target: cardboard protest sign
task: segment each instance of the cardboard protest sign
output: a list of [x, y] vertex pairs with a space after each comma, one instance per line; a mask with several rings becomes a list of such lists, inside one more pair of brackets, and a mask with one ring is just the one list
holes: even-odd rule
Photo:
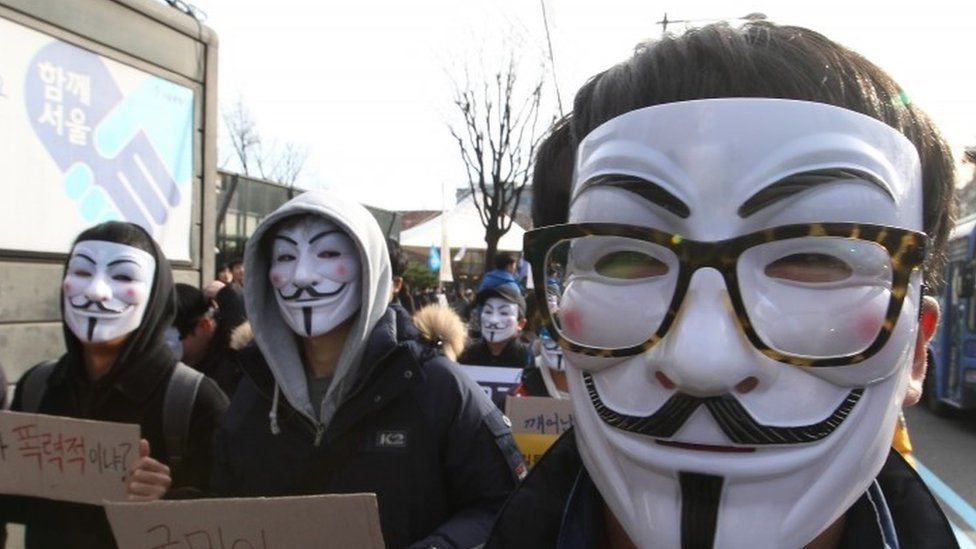
[[281, 549], [296, 547], [382, 549], [384, 545], [380, 525], [376, 494], [337, 494], [298, 497], [181, 500], [140, 503], [106, 503], [106, 512], [118, 546], [123, 549]]
[[504, 409], [506, 397], [510, 391], [519, 385], [521, 381], [522, 369], [518, 368], [497, 367], [465, 364], [460, 367], [479, 385], [492, 400], [500, 410]]
[[126, 498], [125, 478], [138, 455], [140, 428], [136, 425], [85, 420], [44, 415], [2, 411], [0, 415], [0, 493], [36, 496], [52, 499], [84, 503], [100, 504], [105, 500], [122, 500]]
[[506, 401], [506, 414], [510, 420], [514, 439], [526, 462], [531, 467], [543, 455], [559, 436], [573, 426], [572, 406], [570, 400], [541, 397], [517, 397], [509, 396]]

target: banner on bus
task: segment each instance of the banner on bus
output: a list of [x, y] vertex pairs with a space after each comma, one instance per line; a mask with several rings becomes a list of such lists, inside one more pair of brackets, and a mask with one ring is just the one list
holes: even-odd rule
[[0, 250], [57, 253], [66, 253], [74, 237], [85, 228], [107, 220], [130, 221], [143, 227], [158, 241], [169, 260], [191, 260], [192, 182], [194, 171], [194, 148], [200, 146], [194, 131], [194, 90], [0, 17], [0, 32], [5, 46], [0, 51], [0, 142], [5, 160], [0, 175], [0, 190], [6, 198], [0, 202]]

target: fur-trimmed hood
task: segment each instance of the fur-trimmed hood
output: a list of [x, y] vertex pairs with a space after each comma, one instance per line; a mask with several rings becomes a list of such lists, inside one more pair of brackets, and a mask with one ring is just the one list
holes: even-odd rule
[[451, 360], [455, 362], [465, 347], [467, 338], [466, 326], [454, 310], [448, 307], [437, 305], [429, 305], [419, 310], [414, 314], [413, 321], [423, 339], [435, 344], [441, 344], [444, 354]]

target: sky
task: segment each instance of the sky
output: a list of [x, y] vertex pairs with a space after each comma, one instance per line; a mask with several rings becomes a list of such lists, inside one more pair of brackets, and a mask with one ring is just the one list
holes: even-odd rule
[[[912, 3], [821, 0], [817, 2], [668, 0], [660, 2], [625, 0], [414, 0], [369, 0], [320, 2], [311, 0], [189, 0], [206, 14], [205, 24], [215, 30], [219, 38], [219, 99], [224, 109], [241, 100], [251, 112], [264, 142], [292, 142], [308, 149], [309, 157], [297, 184], [302, 187], [338, 189], [367, 204], [394, 210], [440, 209], [453, 188], [467, 186], [463, 165], [447, 125], [458, 121], [452, 100], [456, 83], [498, 70], [513, 51], [519, 59], [520, 82], [527, 86], [541, 75], [546, 78], [539, 131], [558, 114], [557, 88], [564, 108], [571, 105], [574, 92], [591, 76], [628, 57], [636, 43], [661, 36], [660, 19], [692, 21], [668, 25], [671, 32], [759, 12], [775, 23], [807, 26], [855, 50], [891, 73], [917, 105], [929, 112], [959, 156], [963, 147], [976, 145], [976, 70], [972, 65], [972, 39], [976, 34], [976, 2], [933, 0]], [[549, 62], [541, 2], [545, 2], [554, 60]], [[219, 162], [233, 170], [232, 156], [222, 139]]]

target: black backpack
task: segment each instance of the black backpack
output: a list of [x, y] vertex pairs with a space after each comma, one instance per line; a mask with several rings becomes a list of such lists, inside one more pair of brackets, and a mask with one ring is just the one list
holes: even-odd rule
[[[201, 372], [197, 371], [182, 362], [178, 362], [169, 380], [164, 398], [162, 424], [166, 453], [169, 459], [169, 464], [174, 470], [183, 458], [189, 433], [190, 420], [197, 393], [204, 376]], [[21, 400], [23, 412], [36, 413], [47, 388], [47, 381], [57, 363], [56, 359], [40, 363], [30, 371], [23, 383], [23, 392]]]

